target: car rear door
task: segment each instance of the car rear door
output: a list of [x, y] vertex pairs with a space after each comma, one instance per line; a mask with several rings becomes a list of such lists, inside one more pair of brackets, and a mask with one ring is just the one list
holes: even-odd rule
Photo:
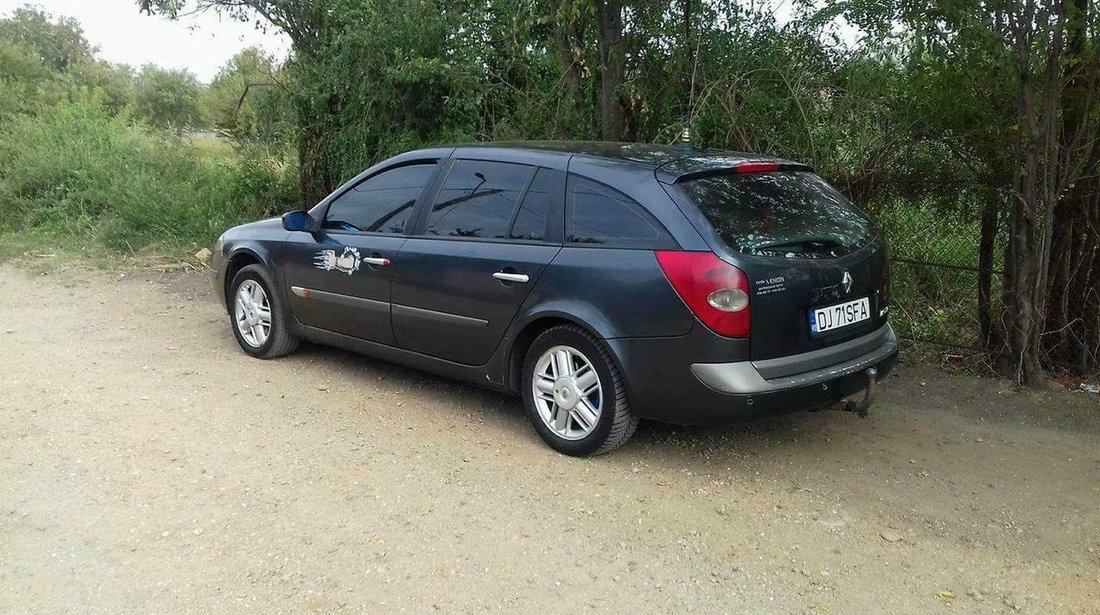
[[560, 249], [560, 225], [552, 222], [560, 217], [564, 186], [564, 171], [532, 165], [488, 160], [458, 159], [451, 163], [436, 195], [422, 214], [417, 234], [401, 247], [392, 292], [392, 321], [397, 344], [402, 348], [467, 365], [482, 365], [489, 360], [524, 300]]
[[697, 207], [698, 218], [715, 241], [718, 252], [746, 272], [751, 282], [751, 359], [762, 360], [802, 353], [842, 343], [878, 330], [886, 323], [889, 275], [885, 244], [870, 222], [833, 188], [812, 172], [801, 170], [774, 170], [766, 172], [739, 172], [732, 168], [729, 172], [690, 179], [669, 188], [682, 207]]
[[290, 309], [296, 319], [306, 325], [366, 340], [393, 345], [394, 339], [390, 318], [391, 279], [399, 249], [407, 239], [406, 232], [415, 213], [417, 202], [430, 187], [439, 161], [426, 159], [382, 170], [347, 189], [329, 204], [319, 232], [291, 232], [284, 255], [283, 267]]

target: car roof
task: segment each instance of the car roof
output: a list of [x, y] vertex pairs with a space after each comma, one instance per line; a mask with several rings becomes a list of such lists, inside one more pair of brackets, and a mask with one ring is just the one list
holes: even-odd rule
[[716, 149], [697, 148], [688, 144], [669, 145], [640, 143], [587, 141], [519, 141], [515, 142], [486, 142], [455, 145], [453, 156], [470, 155], [485, 149], [508, 150], [556, 155], [566, 158], [577, 156], [582, 156], [634, 167], [654, 170], [661, 181], [673, 183], [686, 177], [700, 176], [733, 168], [743, 163], [775, 163], [784, 168], [803, 170], [812, 170], [808, 166], [775, 157], [757, 154]]

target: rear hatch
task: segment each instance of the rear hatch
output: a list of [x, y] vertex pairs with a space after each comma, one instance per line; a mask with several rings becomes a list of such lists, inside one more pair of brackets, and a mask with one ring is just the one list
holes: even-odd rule
[[683, 176], [669, 189], [678, 202], [688, 201], [699, 212], [688, 212], [719, 254], [725, 256], [746, 273], [750, 281], [751, 357], [757, 361], [807, 352], [838, 344], [875, 331], [885, 323], [889, 289], [885, 244], [872, 224], [834, 188], [805, 167], [750, 163], [723, 170]]

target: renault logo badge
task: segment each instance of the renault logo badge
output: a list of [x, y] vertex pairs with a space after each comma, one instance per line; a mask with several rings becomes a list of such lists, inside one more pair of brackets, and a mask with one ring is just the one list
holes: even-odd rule
[[844, 289], [845, 294], [850, 293], [853, 282], [853, 278], [848, 271], [844, 271], [842, 278], [842, 285]]

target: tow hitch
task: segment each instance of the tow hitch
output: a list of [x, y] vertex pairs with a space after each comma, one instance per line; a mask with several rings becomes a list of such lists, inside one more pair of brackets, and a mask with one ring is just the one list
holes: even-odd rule
[[869, 409], [874, 401], [876, 393], [877, 370], [873, 367], [863, 371], [868, 380], [867, 386], [861, 401], [843, 400], [834, 406], [835, 409], [848, 412], [852, 412], [856, 414], [861, 418], [867, 418], [869, 414]]

